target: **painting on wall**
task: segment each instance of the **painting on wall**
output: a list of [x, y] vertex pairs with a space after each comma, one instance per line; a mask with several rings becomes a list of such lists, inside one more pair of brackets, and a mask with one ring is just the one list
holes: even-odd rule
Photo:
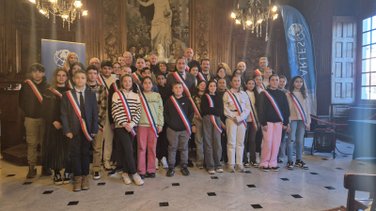
[[128, 30], [127, 39], [127, 47], [134, 57], [143, 57], [151, 52], [157, 53], [159, 61], [172, 62], [178, 57], [183, 55], [185, 49], [189, 43], [189, 0], [128, 0], [127, 9], [127, 26]]

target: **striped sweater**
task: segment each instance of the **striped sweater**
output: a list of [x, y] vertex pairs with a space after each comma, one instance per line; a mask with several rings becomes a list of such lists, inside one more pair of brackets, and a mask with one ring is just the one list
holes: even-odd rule
[[[120, 92], [123, 92], [126, 99], [128, 103], [131, 114], [131, 123], [130, 123], [132, 128], [138, 124], [141, 114], [141, 104], [140, 100], [139, 95], [133, 92], [134, 91], [127, 92], [123, 90]], [[115, 123], [115, 127], [118, 128], [122, 128], [124, 124], [128, 122], [128, 118], [127, 117], [122, 103], [119, 95], [116, 91], [113, 95], [112, 100], [112, 115]]]

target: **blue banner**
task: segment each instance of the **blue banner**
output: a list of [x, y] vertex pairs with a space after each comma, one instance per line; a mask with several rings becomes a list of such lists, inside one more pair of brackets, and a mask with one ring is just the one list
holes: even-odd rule
[[78, 55], [78, 59], [81, 63], [85, 64], [86, 58], [86, 51], [85, 44], [83, 43], [71, 42], [55, 40], [43, 39], [41, 41], [41, 62], [44, 66], [46, 71], [46, 76], [48, 80], [51, 80], [54, 72], [57, 67], [63, 67], [65, 61], [67, 56], [69, 52], [74, 52]]
[[291, 78], [298, 75], [303, 77], [306, 83], [306, 84], [312, 105], [312, 109], [311, 113], [315, 115], [317, 110], [316, 91], [316, 74], [314, 64], [314, 60], [313, 49], [310, 31], [308, 26], [302, 14], [297, 10], [290, 6], [284, 5], [279, 7], [283, 19], [288, 55], [289, 65]]

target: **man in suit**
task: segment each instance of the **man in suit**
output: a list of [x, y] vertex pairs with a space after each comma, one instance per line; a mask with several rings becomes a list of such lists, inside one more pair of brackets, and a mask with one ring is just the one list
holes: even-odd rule
[[214, 79], [215, 78], [214, 74], [210, 72], [210, 60], [208, 59], [202, 59], [201, 62], [201, 73], [203, 77], [207, 82]]
[[187, 48], [184, 53], [184, 57], [186, 58], [188, 67], [189, 67], [189, 69], [193, 67], [193, 66], [197, 66], [200, 71], [201, 69], [201, 67], [198, 61], [193, 59], [194, 55], [194, 52], [192, 48]]
[[185, 71], [186, 70], [187, 62], [185, 58], [183, 57], [181, 57], [176, 60], [176, 64], [177, 74], [172, 73], [168, 75], [167, 80], [167, 88], [168, 96], [172, 95], [172, 85], [176, 83], [177, 82], [176, 75], [182, 79], [182, 80], [190, 91], [192, 92], [193, 88], [194, 88], [195, 80], [194, 76], [190, 74]]
[[70, 142], [70, 153], [74, 178], [74, 184], [73, 191], [77, 192], [77, 191], [89, 189], [89, 182], [88, 178], [90, 161], [89, 150], [91, 142], [98, 131], [98, 108], [95, 93], [86, 87], [86, 73], [81, 70], [74, 73], [73, 79], [75, 84], [74, 88], [66, 93], [63, 97], [61, 107], [61, 118], [63, 126], [63, 133], [66, 135]]

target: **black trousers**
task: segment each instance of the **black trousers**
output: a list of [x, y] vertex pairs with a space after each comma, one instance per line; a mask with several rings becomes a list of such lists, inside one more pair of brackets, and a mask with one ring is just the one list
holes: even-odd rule
[[[250, 162], [255, 162], [256, 160], [256, 132], [257, 132], [253, 126], [254, 125], [250, 122], [247, 122], [247, 128], [245, 136], [244, 149], [243, 162], [247, 163]], [[247, 160], [247, 152], [251, 153], [250, 154], [249, 160]]]
[[117, 141], [120, 144], [116, 147], [118, 148], [120, 165], [123, 169], [123, 172], [130, 174], [135, 174], [137, 171], [136, 166], [136, 162], [134, 156], [134, 151], [132, 138], [130, 133], [128, 132], [123, 128], [115, 128], [115, 133]]
[[80, 132], [79, 135], [73, 137], [70, 141], [71, 160], [71, 164], [74, 176], [85, 176], [89, 174], [89, 170], [90, 158], [89, 151], [91, 143], [87, 140], [82, 132]]
[[158, 160], [160, 160], [164, 157], [168, 158], [168, 142], [166, 134], [166, 130], [167, 126], [164, 126], [163, 129], [159, 135], [157, 142], [157, 145], [156, 152]]

